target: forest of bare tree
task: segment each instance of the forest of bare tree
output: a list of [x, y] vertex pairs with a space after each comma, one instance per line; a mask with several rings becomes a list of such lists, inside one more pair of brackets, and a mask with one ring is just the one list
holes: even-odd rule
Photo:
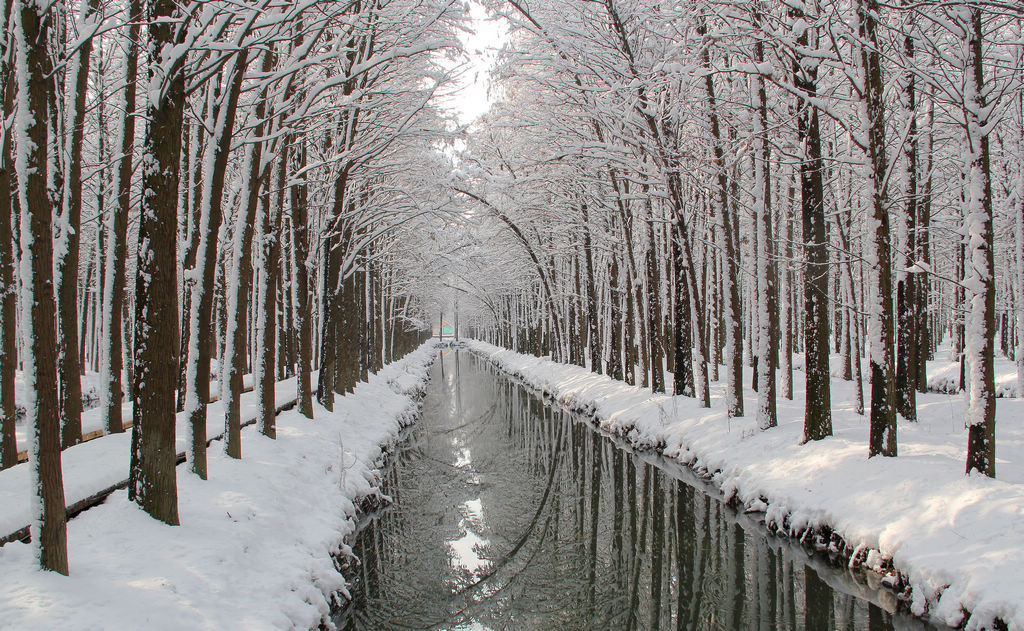
[[[342, 398], [433, 336], [467, 338], [588, 370], [655, 395], [667, 393], [770, 432], [799, 414], [801, 446], [834, 437], [836, 416], [864, 418], [863, 458], [902, 458], [901, 437], [935, 414], [920, 399], [938, 393], [965, 401], [953, 422], [967, 429], [955, 447], [961, 475], [996, 478], [1003, 461], [1016, 476], [1016, 455], [997, 456], [997, 399], [1024, 397], [1024, 11], [1016, 0], [708, 0], [668, 3], [639, 0], [80, 0], [5, 0], [0, 44], [0, 475], [24, 469], [31, 508], [30, 532], [0, 532], [4, 542], [30, 538], [40, 567], [69, 574], [68, 480], [62, 463], [80, 445], [127, 433], [126, 497], [159, 522], [178, 526], [181, 479], [211, 480], [210, 449], [245, 461], [244, 424], [274, 440], [282, 404], [311, 419], [334, 413]], [[475, 54], [465, 37], [483, 27], [496, 38], [485, 113], [468, 121], [457, 115]]]

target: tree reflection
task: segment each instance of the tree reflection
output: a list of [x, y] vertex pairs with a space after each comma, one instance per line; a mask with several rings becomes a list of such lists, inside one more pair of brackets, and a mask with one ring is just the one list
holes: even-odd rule
[[[494, 373], [484, 361], [457, 351], [440, 360], [434, 370], [456, 374], [454, 381], [436, 381], [425, 402], [423, 420], [384, 477], [384, 491], [397, 501], [361, 533], [353, 549], [361, 561], [353, 603], [338, 621], [343, 629], [571, 629], [782, 630], [926, 628], [920, 623], [880, 608], [878, 593], [849, 573], [830, 568], [712, 497], [683, 471], [668, 475], [656, 459], [634, 455], [567, 413], [555, 410], [513, 382]], [[487, 542], [475, 553], [486, 562], [468, 576], [453, 577], [446, 542], [460, 535], [458, 507], [469, 500], [480, 507], [479, 537]], [[470, 464], [453, 465], [453, 446], [473, 456]]]

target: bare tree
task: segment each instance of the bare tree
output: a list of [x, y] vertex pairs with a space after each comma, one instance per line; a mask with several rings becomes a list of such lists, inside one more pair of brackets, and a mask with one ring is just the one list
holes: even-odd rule
[[186, 40], [189, 4], [182, 5], [174, 0], [151, 0], [148, 6], [149, 94], [146, 135], [142, 155], [143, 166], [138, 266], [135, 305], [135, 378], [129, 496], [153, 517], [172, 525], [178, 525], [175, 435], [175, 404], [179, 354], [178, 326], [168, 326], [167, 319], [178, 317], [177, 256], [177, 211], [181, 138], [185, 97], [184, 54], [174, 48]]
[[19, 185], [22, 309], [27, 423], [30, 429], [29, 449], [32, 490], [36, 495], [32, 534], [41, 568], [68, 574], [65, 503], [62, 477], [56, 363], [56, 323], [53, 279], [52, 208], [48, 185], [48, 134], [46, 116], [50, 91], [51, 68], [47, 45], [53, 14], [36, 2], [20, 0], [15, 4], [15, 34], [18, 63], [18, 123], [24, 134], [17, 150], [16, 167]]
[[[10, 86], [18, 81], [12, 62], [15, 46], [12, 29], [6, 28], [0, 38], [0, 111], [2, 115], [0, 134], [0, 469], [6, 469], [17, 464], [15, 377], [17, 361], [17, 304], [16, 257], [13, 224], [20, 212], [18, 203], [17, 176], [14, 167], [13, 134], [9, 122], [14, 112], [16, 93]], [[3, 2], [3, 24], [13, 24], [12, 2]]]
[[883, 99], [884, 84], [876, 31], [877, 27], [878, 4], [873, 0], [860, 0], [857, 6], [860, 34], [863, 39], [861, 56], [864, 75], [862, 96], [866, 120], [869, 165], [868, 176], [872, 186], [872, 210], [868, 233], [869, 255], [869, 291], [868, 314], [871, 351], [870, 358], [871, 399], [869, 455], [897, 456], [893, 323], [892, 288], [888, 195], [888, 162], [886, 153], [885, 130], [886, 123]]

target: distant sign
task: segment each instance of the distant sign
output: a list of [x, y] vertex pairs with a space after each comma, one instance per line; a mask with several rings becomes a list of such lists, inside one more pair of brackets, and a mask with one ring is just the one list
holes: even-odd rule
[[453, 334], [453, 328], [451, 327], [442, 327], [442, 334]]

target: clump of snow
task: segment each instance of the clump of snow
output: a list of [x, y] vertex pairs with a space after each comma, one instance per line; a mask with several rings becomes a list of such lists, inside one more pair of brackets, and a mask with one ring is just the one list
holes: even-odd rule
[[799, 445], [803, 422], [803, 379], [795, 379], [794, 400], [778, 399], [778, 427], [759, 432], [754, 416], [728, 419], [723, 402], [724, 387], [716, 384], [711, 409], [701, 408], [697, 399], [656, 394], [577, 367], [508, 351], [483, 342], [470, 341], [468, 347], [560, 404], [590, 417], [601, 429], [625, 438], [640, 448], [654, 448], [711, 479], [734, 502], [764, 516], [767, 527], [818, 545], [838, 549], [840, 539], [855, 562], [881, 572], [897, 591], [910, 591], [912, 611], [945, 624], [973, 629], [991, 628], [998, 617], [1011, 629], [1024, 629], [1024, 426], [1015, 420], [1024, 417], [1024, 401], [1001, 399], [998, 409], [997, 435], [998, 479], [964, 475], [967, 437], [964, 422], [966, 403], [963, 397], [937, 394], [918, 395], [919, 423], [900, 422], [900, 457], [868, 459], [868, 419], [856, 413], [854, 383], [833, 379], [833, 438]]
[[[121, 492], [68, 523], [70, 577], [38, 570], [28, 545], [13, 543], [0, 548], [0, 566], [4, 587], [0, 592], [0, 621], [11, 628], [94, 629], [98, 628], [279, 629], [311, 629], [327, 619], [334, 596], [346, 587], [333, 559], [345, 537], [354, 531], [357, 501], [374, 492], [382, 446], [395, 442], [402, 427], [416, 418], [418, 397], [436, 352], [430, 343], [386, 367], [345, 397], [337, 396], [333, 414], [318, 406], [312, 421], [293, 411], [277, 416], [277, 441], [261, 436], [254, 426], [243, 431], [246, 457], [236, 461], [215, 448], [209, 451], [209, 482], [178, 469], [180, 527], [170, 527], [148, 517]], [[92, 442], [122, 446], [127, 457], [125, 436], [113, 436]]]

